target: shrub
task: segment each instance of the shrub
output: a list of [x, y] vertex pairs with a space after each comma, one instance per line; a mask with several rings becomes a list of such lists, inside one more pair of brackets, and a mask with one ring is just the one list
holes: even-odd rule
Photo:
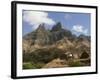
[[69, 62], [69, 67], [73, 67], [84, 66], [84, 64], [79, 61], [74, 61], [76, 62], [71, 61], [73, 62]]
[[46, 64], [44, 63], [33, 63], [33, 66], [36, 68], [41, 68]]
[[33, 63], [23, 63], [23, 69], [30, 69], [34, 68], [32, 64]]
[[64, 53], [62, 50], [54, 48], [54, 49], [47, 50], [43, 49], [39, 49], [31, 53], [23, 54], [23, 62], [30, 62], [39, 63], [37, 62], [43, 63], [47, 63], [51, 61], [56, 58], [58, 58], [65, 59], [66, 57], [66, 55], [62, 53]]
[[31, 53], [24, 53], [23, 56], [23, 63], [29, 63], [27, 64], [23, 64], [23, 68], [26, 69], [30, 69], [31, 68], [32, 69], [37, 68], [41, 68], [46, 64], [54, 59], [58, 58], [62, 59], [66, 59], [66, 55], [62, 53], [64, 53], [65, 52], [61, 50], [56, 48], [52, 48], [54, 49], [39, 49]]
[[23, 69], [32, 69], [41, 68], [46, 64], [42, 63], [35, 63], [30, 62], [26, 63], [23, 63]]

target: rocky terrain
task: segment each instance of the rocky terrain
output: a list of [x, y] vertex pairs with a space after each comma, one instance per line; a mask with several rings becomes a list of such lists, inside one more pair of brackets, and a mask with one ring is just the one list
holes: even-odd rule
[[90, 42], [90, 36], [82, 35], [77, 36], [70, 31], [70, 30], [62, 28], [62, 25], [59, 21], [57, 24], [53, 26], [51, 30], [46, 29], [45, 24], [40, 24], [38, 28], [35, 30], [29, 33], [24, 36], [23, 37], [23, 65], [23, 69], [27, 69], [42, 68], [48, 68], [69, 67], [84, 66], [88, 66], [92, 65], [90, 63], [91, 58], [90, 60], [91, 53], [90, 50], [91, 46]]

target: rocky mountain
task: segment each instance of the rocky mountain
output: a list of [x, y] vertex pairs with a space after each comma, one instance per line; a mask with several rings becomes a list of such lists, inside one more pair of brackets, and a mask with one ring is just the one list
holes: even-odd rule
[[[73, 46], [78, 47], [84, 45], [87, 47], [90, 47], [90, 38], [89, 36], [81, 35], [77, 37], [76, 36], [75, 34], [71, 34], [73, 33], [69, 30], [64, 29], [63, 30], [62, 25], [59, 21], [57, 24], [53, 26], [51, 30], [47, 30], [45, 29], [45, 25], [44, 23], [39, 25], [39, 27], [34, 31], [30, 33], [25, 35], [23, 38], [23, 49], [25, 52], [32, 51], [27, 49], [30, 49], [28, 48], [32, 49], [32, 50], [41, 47], [39, 48], [47, 46], [52, 46], [50, 45], [61, 48], [65, 49], [63, 48], [69, 48], [67, 47]], [[76, 45], [78, 46], [75, 46]]]
[[59, 21], [56, 25], [55, 24], [51, 30], [52, 32], [57, 31], [63, 30], [62, 29], [62, 25]]
[[[82, 34], [78, 36], [77, 36], [70, 31], [71, 30], [65, 29], [63, 28], [61, 23], [59, 22], [53, 26], [51, 30], [47, 30], [45, 25], [44, 23], [39, 25], [37, 29], [29, 33], [24, 36], [23, 37], [23, 60], [24, 62], [28, 62], [33, 61], [32, 63], [34, 62], [38, 63], [40, 61], [39, 65], [41, 62], [42, 64], [42, 65], [41, 69], [43, 66], [43, 64], [48, 64], [43, 67], [51, 67], [49, 66], [47, 65], [55, 64], [56, 64], [55, 62], [57, 61], [55, 61], [58, 57], [59, 61], [57, 63], [59, 62], [60, 65], [57, 64], [58, 67], [63, 66], [69, 66], [66, 64], [67, 65], [63, 65], [62, 66], [61, 61], [64, 61], [65, 64], [66, 62], [65, 60], [68, 60], [68, 56], [71, 55], [72, 55], [71, 57], [79, 59], [81, 55], [84, 55], [84, 53], [90, 55], [91, 55], [90, 52], [91, 54], [90, 50], [91, 46], [90, 42], [91, 42], [90, 36], [87, 36]], [[56, 66], [51, 66], [54, 67]], [[62, 60], [63, 58], [64, 60]]]
[[34, 31], [24, 36], [23, 39], [29, 41], [27, 40], [32, 40], [32, 44], [46, 45], [56, 43], [54, 42], [62, 39], [65, 37], [70, 38], [68, 39], [73, 38], [74, 38], [70, 30], [66, 30], [62, 28], [62, 26], [60, 22], [59, 21], [56, 25], [55, 24], [51, 30], [46, 30], [45, 28], [45, 24], [40, 24], [38, 28]]

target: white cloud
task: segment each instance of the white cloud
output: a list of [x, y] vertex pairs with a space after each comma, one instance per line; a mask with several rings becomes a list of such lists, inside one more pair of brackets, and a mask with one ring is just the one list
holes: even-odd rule
[[52, 19], [48, 17], [48, 13], [47, 12], [33, 11], [24, 11], [23, 17], [24, 21], [28, 22], [29, 24], [33, 26], [33, 29], [36, 29], [37, 28], [39, 24], [44, 23], [48, 25], [54, 25], [55, 23], [56, 22]]
[[80, 25], [74, 25], [72, 29], [74, 32], [78, 33], [87, 34], [88, 33], [88, 29], [85, 29], [84, 26]]

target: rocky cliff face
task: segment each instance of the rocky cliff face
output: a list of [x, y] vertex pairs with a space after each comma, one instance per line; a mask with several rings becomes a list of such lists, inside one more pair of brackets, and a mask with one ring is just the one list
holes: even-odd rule
[[[40, 24], [36, 30], [29, 33], [24, 36], [23, 37], [23, 58], [24, 66], [27, 62], [32, 64], [34, 69], [34, 67], [37, 68], [44, 68], [59, 67], [76, 66], [83, 66], [90, 65], [90, 57], [91, 53], [90, 51], [91, 47], [90, 40], [91, 42], [90, 37], [91, 36], [87, 36], [83, 35], [77, 36], [70, 31], [71, 30], [64, 29], [63, 30], [62, 25], [59, 21], [57, 24], [53, 26], [51, 30], [47, 30], [45, 27], [45, 24]], [[78, 60], [78, 62], [75, 62], [74, 59], [76, 59], [76, 60], [81, 58], [82, 56], [82, 60], [84, 58], [89, 58], [85, 60], [87, 61], [82, 62]], [[70, 59], [71, 57], [71, 61]], [[72, 59], [73, 57], [73, 61]], [[25, 68], [26, 70], [26, 67]]]
[[64, 29], [63, 30], [62, 25], [59, 21], [57, 24], [53, 26], [51, 30], [46, 30], [45, 28], [45, 24], [40, 24], [38, 28], [34, 31], [28, 34], [23, 37], [23, 52], [24, 50], [27, 54], [29, 51], [29, 53], [37, 49], [47, 47], [47, 48], [51, 47], [55, 47], [57, 48], [69, 50], [72, 49], [72, 50], [77, 49], [81, 50], [82, 49], [89, 49], [90, 47], [90, 36], [81, 35], [77, 37], [76, 35], [72, 34], [73, 33], [69, 30]]

